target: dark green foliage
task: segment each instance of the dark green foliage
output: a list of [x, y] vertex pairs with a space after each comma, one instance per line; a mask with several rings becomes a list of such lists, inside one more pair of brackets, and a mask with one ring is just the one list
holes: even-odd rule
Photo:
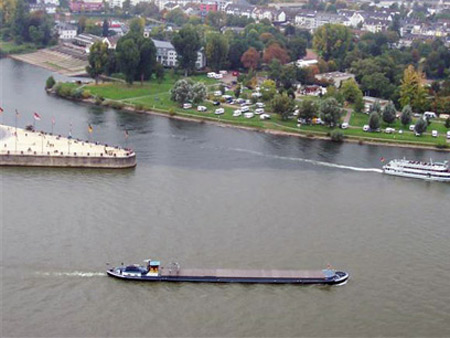
[[87, 73], [98, 83], [98, 78], [101, 74], [105, 73], [106, 67], [108, 63], [108, 47], [105, 43], [101, 42], [96, 42], [91, 46], [90, 51], [88, 58], [89, 65], [86, 68]]
[[394, 105], [392, 104], [394, 103], [388, 103], [384, 108], [382, 112], [382, 115], [383, 121], [389, 124], [393, 123], [396, 119], [396, 110]]
[[103, 22], [102, 29], [102, 36], [104, 37], [108, 37], [109, 35], [109, 23], [107, 19], [106, 18]]
[[164, 69], [164, 68], [160, 63], [156, 63], [155, 66], [155, 75], [158, 82], [159, 83], [161, 83], [164, 79], [165, 74]]
[[283, 120], [287, 120], [288, 118], [292, 113], [292, 111], [294, 107], [294, 101], [289, 97], [285, 95], [282, 95], [278, 94], [272, 99], [271, 103], [272, 111], [277, 114], [281, 116]]
[[334, 130], [330, 132], [330, 137], [333, 142], [339, 143], [343, 142], [344, 138], [344, 137], [343, 133], [339, 130]]
[[53, 76], [49, 76], [46, 81], [46, 88], [49, 89], [53, 88], [53, 87], [56, 83], [55, 78], [54, 80]]
[[140, 54], [135, 42], [131, 39], [122, 39], [117, 43], [116, 52], [117, 62], [122, 73], [124, 73], [125, 77], [127, 83], [132, 84], [136, 76], [137, 72], [137, 68], [139, 64], [140, 58]]
[[196, 29], [190, 25], [185, 25], [179, 32], [174, 35], [172, 42], [175, 48], [178, 55], [178, 60], [180, 68], [184, 69], [186, 75], [191, 72], [195, 69], [195, 63], [197, 59], [197, 52], [201, 49], [201, 44], [199, 36]]
[[450, 117], [446, 119], [445, 122], [445, 126], [448, 130], [450, 127]]
[[402, 110], [401, 121], [402, 125], [407, 126], [412, 122], [412, 110], [410, 106], [408, 105], [406, 105]]
[[320, 117], [325, 124], [331, 127], [334, 127], [338, 125], [341, 114], [341, 110], [337, 101], [335, 98], [330, 97], [321, 102], [320, 109]]
[[416, 133], [420, 134], [424, 133], [427, 129], [428, 125], [427, 121], [421, 118], [419, 118], [416, 123], [414, 129]]
[[370, 114], [369, 119], [369, 126], [371, 130], [376, 130], [380, 128], [380, 117], [378, 112], [374, 111]]
[[303, 100], [300, 105], [299, 110], [299, 117], [305, 119], [308, 124], [310, 124], [312, 119], [317, 116], [318, 116], [318, 112], [319, 113], [317, 104], [312, 100]]

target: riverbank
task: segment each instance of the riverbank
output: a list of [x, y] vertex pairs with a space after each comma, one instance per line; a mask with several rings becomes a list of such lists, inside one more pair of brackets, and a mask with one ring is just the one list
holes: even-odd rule
[[113, 169], [128, 168], [136, 166], [136, 156], [133, 150], [119, 148], [78, 139], [66, 138], [60, 135], [54, 135], [43, 132], [31, 131], [4, 125], [0, 125], [0, 166], [26, 166], [49, 167], [104, 168]]
[[[142, 85], [136, 84], [131, 86], [121, 83], [110, 83], [95, 85], [80, 85], [73, 83], [61, 83], [47, 92], [61, 97], [94, 105], [98, 105], [120, 109], [135, 113], [142, 113], [163, 116], [181, 120], [212, 124], [224, 127], [230, 127], [261, 132], [276, 135], [314, 139], [326, 140], [330, 141], [332, 129], [324, 126], [298, 125], [296, 119], [282, 120], [278, 115], [272, 114], [271, 120], [260, 120], [257, 115], [253, 118], [248, 119], [242, 116], [233, 118], [233, 111], [238, 108], [227, 104], [221, 104], [225, 111], [224, 115], [216, 115], [212, 113], [216, 108], [211, 101], [206, 101], [201, 104], [207, 108], [207, 112], [198, 112], [195, 108], [183, 109], [176, 103], [170, 100], [170, 90], [176, 78], [166, 78], [162, 83], [146, 82]], [[440, 151], [450, 151], [445, 138], [445, 132], [440, 131], [442, 136], [438, 139], [426, 134], [418, 138], [408, 130], [401, 134], [367, 133], [362, 131], [362, 125], [368, 117], [363, 114], [354, 113], [351, 118], [351, 126], [347, 129], [338, 129], [343, 135], [342, 141], [352, 143], [435, 150]], [[202, 81], [213, 90], [216, 82], [203, 76], [195, 76], [195, 81]], [[442, 130], [444, 126], [436, 123]]]

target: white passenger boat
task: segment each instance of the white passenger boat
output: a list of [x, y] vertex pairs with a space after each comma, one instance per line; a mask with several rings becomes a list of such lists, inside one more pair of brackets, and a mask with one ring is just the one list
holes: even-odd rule
[[449, 166], [447, 161], [441, 162], [433, 162], [431, 159], [430, 162], [415, 161], [403, 159], [395, 159], [390, 161], [390, 162], [383, 166], [383, 173], [390, 175], [397, 176], [412, 178], [416, 178], [435, 181], [450, 182], [450, 173]]

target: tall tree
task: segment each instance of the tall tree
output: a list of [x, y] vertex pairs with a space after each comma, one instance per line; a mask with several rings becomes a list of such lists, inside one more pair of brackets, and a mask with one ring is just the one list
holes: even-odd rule
[[245, 68], [254, 70], [258, 67], [260, 59], [260, 54], [255, 48], [251, 47], [242, 55], [241, 60], [242, 63]]
[[278, 94], [272, 100], [270, 104], [271, 104], [272, 110], [273, 112], [279, 114], [283, 120], [287, 120], [292, 113], [294, 106], [294, 101], [290, 97], [286, 95], [282, 95]]
[[179, 67], [185, 70], [185, 76], [187, 76], [189, 72], [193, 71], [195, 68], [195, 64], [198, 56], [197, 54], [201, 47], [201, 44], [199, 36], [195, 28], [190, 25], [186, 25], [177, 33], [173, 36], [172, 42], [175, 48], [178, 55]]
[[98, 77], [105, 72], [108, 61], [108, 47], [106, 43], [100, 42], [96, 42], [91, 46], [88, 58], [89, 65], [86, 68], [87, 73], [95, 80], [96, 84], [98, 84]]
[[378, 113], [374, 111], [374, 112], [371, 113], [369, 117], [369, 128], [372, 130], [377, 130], [380, 126], [380, 117]]
[[389, 124], [393, 123], [396, 119], [396, 110], [394, 104], [390, 102], [384, 108], [382, 112], [382, 115], [383, 121]]
[[421, 134], [425, 132], [428, 126], [428, 125], [427, 121], [422, 118], [419, 118], [416, 123], [414, 129], [417, 134]]
[[300, 105], [299, 110], [299, 117], [305, 119], [308, 124], [310, 124], [312, 119], [316, 116], [317, 116], [318, 108], [316, 103], [312, 100], [303, 100]]
[[278, 43], [272, 43], [264, 50], [263, 61], [264, 63], [269, 64], [273, 59], [277, 59], [279, 60], [281, 64], [286, 64], [290, 59], [286, 49], [282, 48]]
[[410, 105], [413, 110], [417, 112], [423, 111], [425, 106], [426, 100], [426, 91], [423, 85], [423, 76], [420, 72], [416, 71], [412, 65], [410, 65], [405, 69], [402, 82], [400, 88], [400, 97], [399, 101], [403, 108], [406, 105]]
[[29, 31], [28, 23], [29, 13], [29, 7], [27, 3], [23, 0], [17, 0], [13, 15], [12, 20], [11, 30], [16, 42], [20, 43], [24, 41], [28, 35]]
[[208, 36], [205, 50], [206, 54], [207, 63], [213, 70], [218, 71], [226, 65], [228, 52], [229, 47], [228, 42], [224, 35], [220, 33], [213, 32]]
[[125, 77], [127, 83], [132, 84], [136, 76], [136, 72], [140, 59], [140, 54], [137, 46], [133, 39], [125, 39], [123, 40], [119, 40], [117, 44], [116, 51], [117, 62], [122, 73], [124, 73]]
[[219, 30], [226, 25], [227, 16], [226, 16], [225, 12], [217, 11], [218, 12], [211, 11], [206, 15], [206, 20], [207, 24]]
[[352, 41], [352, 34], [351, 30], [347, 27], [343, 25], [339, 24], [326, 24], [321, 26], [315, 31], [313, 39], [313, 46], [322, 57], [327, 61], [331, 58], [338, 59], [345, 59], [346, 53], [350, 50]]
[[102, 29], [102, 36], [104, 37], [108, 37], [109, 35], [109, 23], [108, 19], [105, 18], [103, 22]]
[[412, 122], [412, 110], [410, 106], [408, 105], [407, 105], [403, 107], [401, 117], [401, 121], [402, 125], [407, 126]]
[[320, 116], [324, 123], [330, 127], [334, 127], [338, 125], [341, 114], [341, 110], [339, 107], [337, 100], [331, 97], [326, 99], [320, 104]]
[[137, 68], [137, 73], [140, 77], [141, 84], [143, 84], [143, 81], [150, 79], [153, 71], [154, 71], [156, 62], [156, 48], [152, 40], [143, 38], [140, 40], [140, 44], [138, 44], [139, 54], [139, 62]]
[[343, 82], [340, 89], [346, 101], [353, 103], [355, 103], [359, 98], [363, 96], [361, 91], [356, 83], [354, 79], [350, 79]]

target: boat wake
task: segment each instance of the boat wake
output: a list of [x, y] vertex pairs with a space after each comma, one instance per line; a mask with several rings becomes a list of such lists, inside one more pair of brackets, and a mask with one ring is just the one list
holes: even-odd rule
[[300, 162], [309, 163], [314, 165], [335, 168], [349, 170], [361, 172], [371, 172], [382, 173], [383, 171], [377, 168], [365, 168], [349, 166], [314, 160], [294, 157], [290, 157], [275, 155], [271, 155], [256, 151], [238, 148], [233, 148], [234, 151], [247, 153], [259, 156], [272, 158], [292, 161], [296, 161]]
[[37, 272], [38, 275], [48, 277], [85, 277], [83, 278], [90, 277], [100, 277], [108, 275], [106, 273], [98, 272], [88, 272], [74, 271], [72, 272]]

